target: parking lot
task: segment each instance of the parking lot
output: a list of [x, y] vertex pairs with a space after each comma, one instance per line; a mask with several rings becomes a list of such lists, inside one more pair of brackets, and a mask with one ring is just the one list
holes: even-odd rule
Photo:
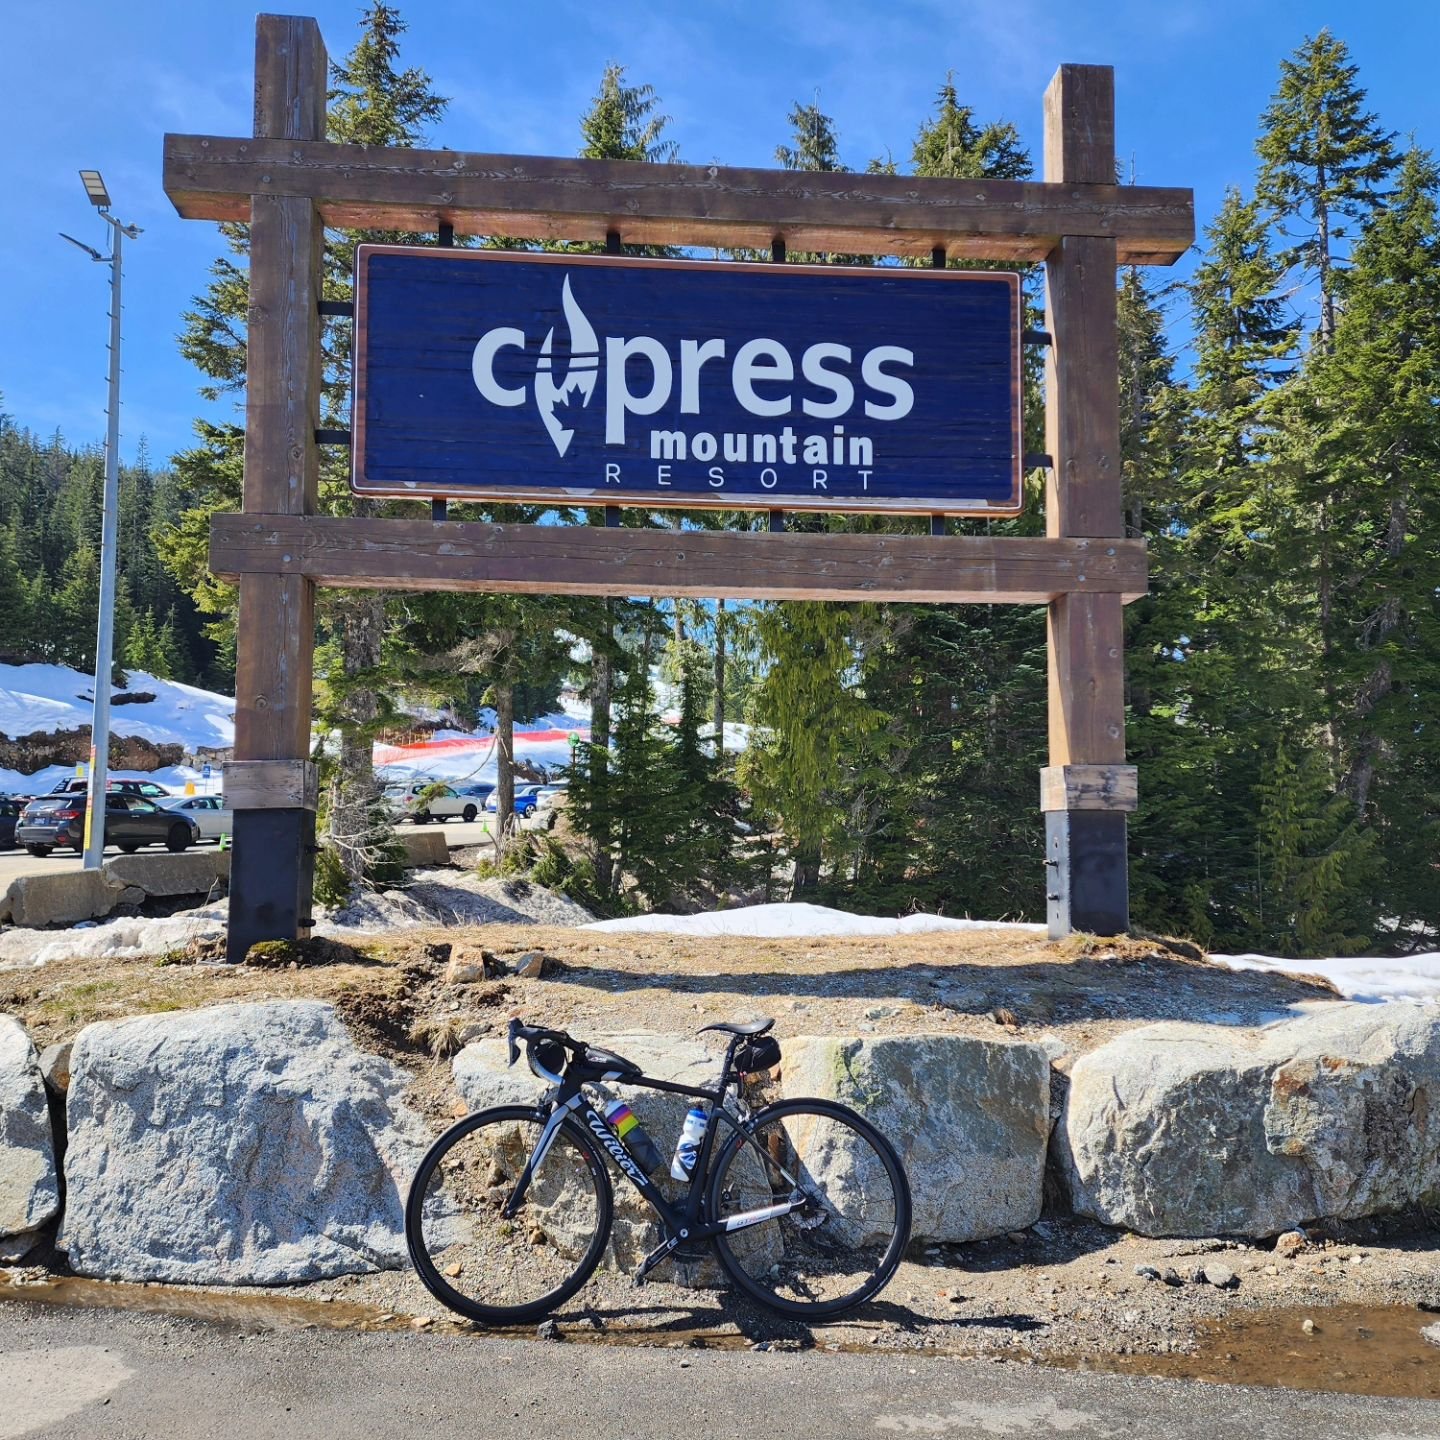
[[[18, 876], [33, 874], [48, 874], [67, 869], [81, 869], [81, 857], [71, 850], [57, 852], [47, 857], [33, 857], [22, 849], [0, 852], [0, 893]], [[457, 820], [417, 827], [421, 829], [438, 829], [444, 832], [449, 847], [472, 846], [486, 843], [491, 835], [484, 820], [467, 823]], [[143, 848], [138, 853], [165, 854], [163, 845]], [[121, 853], [112, 845], [105, 848], [107, 858]], [[216, 842], [204, 840], [199, 848], [212, 848]], [[403, 830], [411, 829], [409, 822], [404, 823]]]

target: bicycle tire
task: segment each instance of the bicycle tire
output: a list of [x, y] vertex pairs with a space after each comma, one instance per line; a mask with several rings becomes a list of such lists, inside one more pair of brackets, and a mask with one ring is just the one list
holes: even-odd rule
[[[480, 1324], [527, 1323], [550, 1313], [577, 1293], [593, 1273], [609, 1240], [613, 1217], [613, 1191], [602, 1151], [586, 1131], [570, 1117], [563, 1121], [515, 1219], [507, 1222], [499, 1212], [548, 1117], [531, 1106], [499, 1106], [477, 1112], [456, 1123], [433, 1143], [418, 1167], [406, 1202], [405, 1231], [411, 1260], [425, 1288], [444, 1306]], [[525, 1293], [530, 1284], [546, 1287], [537, 1294]], [[594, 1211], [591, 1215], [586, 1198], [587, 1182]]]
[[[816, 1098], [794, 1098], [763, 1108], [751, 1118], [750, 1134], [734, 1129], [714, 1163], [708, 1194], [708, 1214], [716, 1222], [790, 1197], [789, 1175], [814, 1199], [813, 1208], [717, 1236], [712, 1242], [720, 1263], [741, 1290], [766, 1307], [791, 1316], [816, 1319], [842, 1314], [872, 1299], [894, 1276], [909, 1240], [912, 1210], [908, 1180], [894, 1147], [874, 1126], [846, 1105]], [[853, 1196], [864, 1185], [873, 1192], [857, 1204]]]

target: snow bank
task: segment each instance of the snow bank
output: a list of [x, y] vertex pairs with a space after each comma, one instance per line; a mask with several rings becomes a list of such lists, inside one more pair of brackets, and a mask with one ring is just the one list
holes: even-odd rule
[[[129, 671], [126, 690], [112, 690], [112, 695], [153, 693], [154, 701], [111, 706], [111, 728], [115, 734], [138, 736], [157, 744], [179, 744], [192, 753], [198, 747], [225, 748], [234, 745], [234, 699], [136, 671]], [[67, 667], [46, 664], [0, 665], [0, 733], [15, 738], [37, 732], [69, 730], [91, 724], [93, 700], [92, 677]]]
[[1286, 959], [1255, 954], [1232, 955], [1212, 954], [1209, 959], [1234, 970], [1252, 970], [1313, 975], [1329, 980], [1346, 999], [1367, 1003], [1380, 1003], [1398, 1000], [1440, 1003], [1440, 951], [1398, 957], [1346, 957], [1315, 959]]
[[1043, 933], [1045, 925], [1013, 922], [993, 922], [919, 914], [896, 919], [857, 915], [822, 906], [805, 903], [773, 903], [686, 916], [654, 914], [597, 922], [580, 928], [604, 931], [629, 931], [704, 936], [742, 936], [758, 938], [874, 936], [898, 936], [940, 931], [999, 929]]
[[166, 918], [124, 918], [62, 930], [33, 930], [9, 927], [0, 932], [0, 971], [41, 966], [51, 961], [68, 959], [131, 958], [163, 954], [195, 940], [218, 940], [226, 935], [226, 903], [220, 903]]

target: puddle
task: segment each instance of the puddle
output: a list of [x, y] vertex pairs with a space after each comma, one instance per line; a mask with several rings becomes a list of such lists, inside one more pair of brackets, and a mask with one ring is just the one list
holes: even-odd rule
[[124, 1310], [171, 1315], [249, 1331], [310, 1329], [408, 1329], [408, 1317], [390, 1315], [375, 1308], [343, 1301], [324, 1302], [277, 1294], [225, 1293], [159, 1284], [134, 1285], [71, 1277], [52, 1277], [36, 1282], [0, 1281], [0, 1299], [58, 1307]]
[[[1193, 1354], [1040, 1354], [1010, 1352], [1009, 1359], [1098, 1373], [1404, 1398], [1440, 1400], [1440, 1349], [1422, 1338], [1422, 1327], [1440, 1323], [1440, 1316], [1411, 1307], [1336, 1306], [1248, 1312], [1197, 1324]], [[216, 1292], [162, 1284], [134, 1285], [68, 1277], [52, 1277], [34, 1282], [0, 1279], [0, 1299], [51, 1306], [160, 1313], [251, 1332], [306, 1329], [381, 1331], [410, 1330], [410, 1317], [343, 1300], [325, 1302], [282, 1294]], [[747, 1350], [752, 1339], [724, 1328], [635, 1325], [613, 1318], [598, 1326], [572, 1311], [559, 1317], [564, 1341], [629, 1346], [655, 1345], [713, 1350]], [[798, 1339], [769, 1340], [764, 1348], [879, 1354], [889, 1347], [858, 1343], [839, 1326]], [[481, 1331], [454, 1317], [440, 1316], [433, 1327], [454, 1334], [457, 1330], [503, 1338], [535, 1339], [535, 1327], [504, 1327]], [[905, 1352], [913, 1356], [966, 1355], [978, 1352], [929, 1346]]]
[[[1201, 1322], [1196, 1328], [1196, 1353], [1164, 1355], [1100, 1355], [1056, 1357], [1045, 1362], [1085, 1371], [1402, 1398], [1440, 1399], [1440, 1349], [1422, 1338], [1421, 1328], [1440, 1322], [1440, 1316], [1411, 1307], [1340, 1306], [1248, 1312], [1225, 1320]], [[1307, 1319], [1313, 1323], [1313, 1332], [1303, 1329]]]

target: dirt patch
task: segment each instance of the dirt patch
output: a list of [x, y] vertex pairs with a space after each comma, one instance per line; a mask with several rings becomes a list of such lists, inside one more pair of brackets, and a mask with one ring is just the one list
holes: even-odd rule
[[[39, 731], [13, 739], [0, 733], [0, 768], [17, 770], [27, 776], [54, 765], [70, 766], [90, 759], [90, 726], [82, 726], [71, 730]], [[157, 744], [141, 736], [117, 734], [111, 731], [108, 764], [111, 770], [149, 772], [183, 763], [183, 747], [177, 743]], [[118, 691], [112, 697], [112, 706], [140, 699]]]
[[[1235, 972], [1148, 941], [1050, 943], [1040, 936], [1011, 931], [939, 933], [904, 937], [824, 939], [699, 938], [533, 926], [496, 925], [408, 931], [364, 938], [350, 959], [276, 970], [188, 963], [188, 952], [164, 957], [55, 959], [40, 969], [0, 972], [0, 1012], [17, 1014], [39, 1046], [65, 1039], [90, 1020], [240, 1000], [314, 998], [334, 1000], [377, 1035], [396, 1036], [399, 1022], [379, 1022], [379, 1008], [405, 1008], [407, 1024], [450, 1015], [484, 1024], [497, 1020], [496, 983], [449, 985], [444, 965], [452, 950], [490, 951], [509, 969], [525, 954], [541, 953], [551, 961], [546, 978], [505, 980], [508, 1007], [528, 1019], [576, 1031], [646, 1029], [687, 1034], [714, 1020], [774, 1015], [779, 1036], [813, 1033], [900, 1034], [923, 1031], [1014, 1036], [1043, 1042], [1057, 1055], [1076, 1056], [1139, 1024], [1178, 1019], [1240, 1025], [1265, 1023], [1296, 1003], [1333, 1001], [1335, 992], [1323, 982], [1265, 972]], [[383, 1046], [400, 1057], [419, 1052], [390, 1038]]]

